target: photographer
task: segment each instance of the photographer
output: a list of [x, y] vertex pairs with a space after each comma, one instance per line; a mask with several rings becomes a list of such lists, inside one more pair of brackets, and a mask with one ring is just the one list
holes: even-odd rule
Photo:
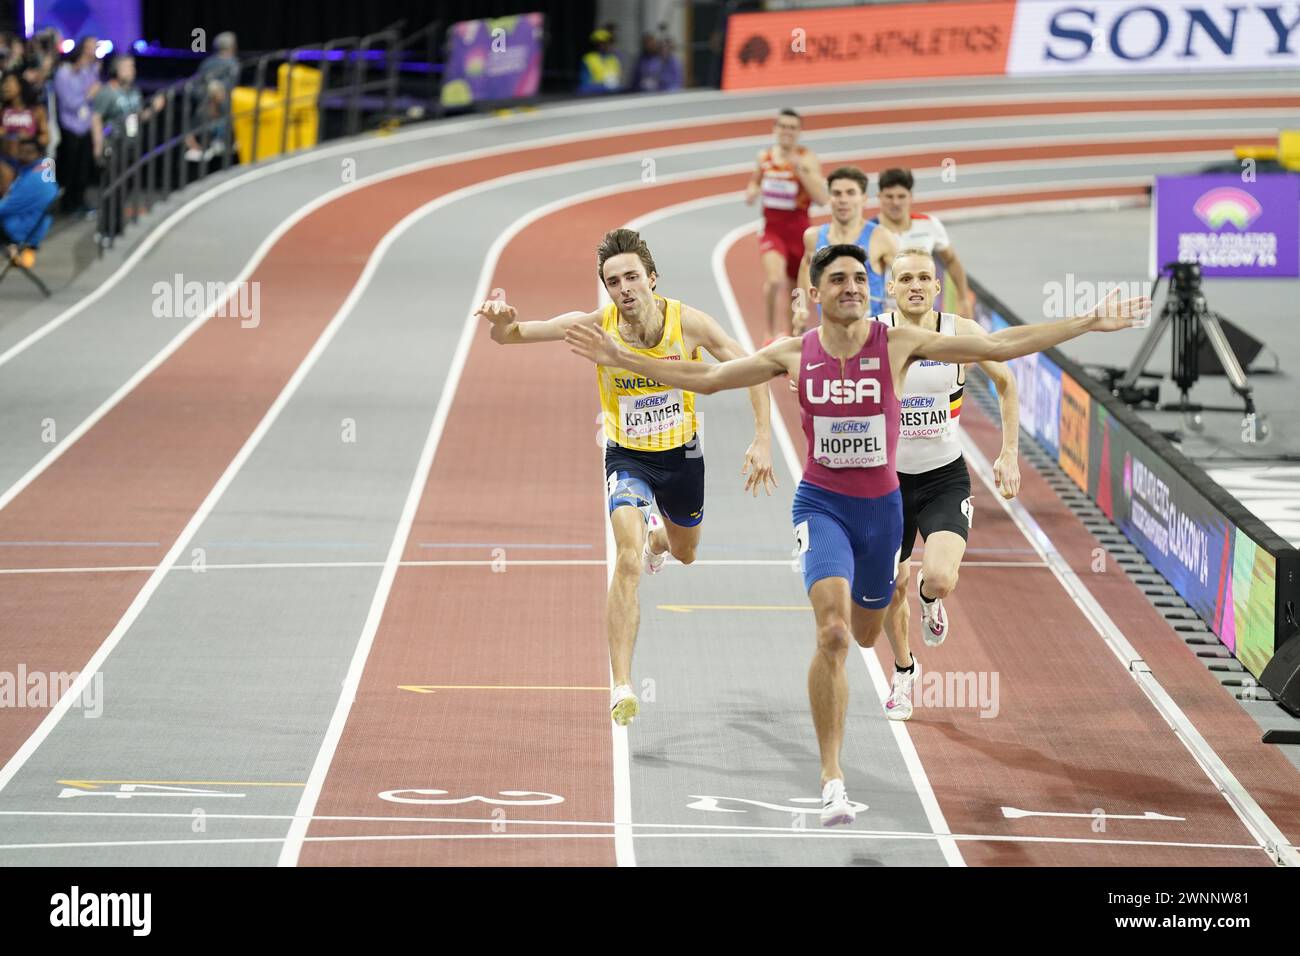
[[[134, 58], [127, 53], [113, 57], [110, 78], [94, 98], [91, 129], [93, 155], [97, 165], [104, 167], [114, 148], [124, 149], [123, 162], [130, 161], [131, 151], [125, 149], [127, 143], [140, 135], [140, 124], [147, 121], [166, 104], [162, 94], [156, 94], [147, 107], [143, 102], [141, 94], [135, 85], [136, 71]], [[101, 232], [107, 234], [119, 232], [123, 223], [122, 209], [115, 197], [109, 214], [110, 222], [100, 223]]]

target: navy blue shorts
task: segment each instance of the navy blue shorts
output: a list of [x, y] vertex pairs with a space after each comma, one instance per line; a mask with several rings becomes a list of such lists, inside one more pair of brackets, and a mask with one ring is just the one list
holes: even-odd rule
[[844, 495], [801, 481], [795, 492], [792, 512], [797, 554], [800, 558], [806, 591], [810, 591], [814, 583], [826, 577], [842, 577], [850, 582], [853, 601], [864, 608], [883, 609], [889, 605], [896, 582], [903, 523], [901, 494], [899, 490], [874, 498], [860, 498]]
[[643, 451], [626, 448], [607, 441], [605, 452], [605, 467], [609, 513], [621, 506], [636, 506], [647, 517], [652, 503], [657, 501], [661, 514], [676, 525], [690, 527], [701, 523], [703, 516], [704, 494], [704, 459], [698, 436], [694, 435], [685, 445], [663, 451]]

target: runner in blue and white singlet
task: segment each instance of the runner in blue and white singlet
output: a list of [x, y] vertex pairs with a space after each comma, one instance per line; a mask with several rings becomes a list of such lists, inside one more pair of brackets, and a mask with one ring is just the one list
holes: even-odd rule
[[832, 222], [807, 228], [803, 234], [803, 258], [798, 272], [796, 300], [793, 304], [793, 329], [795, 335], [801, 335], [809, 326], [810, 312], [821, 312], [810, 309], [811, 294], [810, 265], [812, 258], [818, 251], [831, 245], [855, 245], [865, 250], [868, 279], [868, 316], [884, 311], [883, 303], [885, 274], [898, 247], [893, 234], [868, 222], [864, 211], [868, 182], [866, 174], [853, 166], [834, 169], [827, 179], [832, 218]]

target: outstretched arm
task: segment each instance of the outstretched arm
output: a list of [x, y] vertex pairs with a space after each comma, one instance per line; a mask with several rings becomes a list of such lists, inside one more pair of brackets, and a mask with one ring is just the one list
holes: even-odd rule
[[1151, 298], [1144, 296], [1118, 301], [1118, 289], [1114, 291], [1088, 315], [1059, 321], [1007, 328], [988, 336], [964, 335], [946, 336], [911, 327], [894, 330], [904, 332], [910, 347], [908, 357], [950, 362], [970, 362], [1004, 361], [1050, 348], [1090, 331], [1108, 332], [1134, 327], [1142, 323], [1150, 310]]
[[762, 168], [762, 161], [763, 151], [759, 151], [756, 163], [746, 187], [744, 197], [746, 204], [752, 204], [759, 196], [761, 192]]
[[792, 329], [794, 336], [798, 337], [806, 330], [810, 312], [810, 267], [811, 257], [815, 253], [818, 228], [814, 226], [806, 229], [803, 236], [804, 252], [798, 271], [795, 288], [795, 299], [792, 309]]
[[[1009, 499], [1017, 496], [1020, 486], [1020, 475], [1018, 465], [1019, 415], [1017, 382], [1009, 367], [1001, 362], [988, 361], [979, 363], [980, 368], [992, 381], [998, 393], [1001, 416], [1002, 444], [999, 455], [993, 464], [995, 483], [1003, 497]], [[958, 334], [987, 335], [984, 329], [972, 320], [958, 317], [956, 327]]]
[[[745, 488], [756, 496], [760, 487], [765, 487], [769, 495], [777, 483], [772, 467], [771, 448], [770, 401], [768, 389], [763, 385], [754, 385], [748, 390], [755, 423], [755, 436], [746, 453], [741, 473], [747, 476]], [[682, 318], [689, 340], [700, 345], [721, 363], [745, 358], [747, 354], [736, 340], [729, 336], [712, 317], [698, 309], [682, 307]]]
[[569, 312], [548, 320], [521, 322], [517, 321], [517, 311], [503, 300], [486, 300], [475, 313], [489, 320], [491, 339], [499, 344], [520, 344], [563, 340], [568, 328], [581, 323], [597, 324], [600, 316], [600, 312], [586, 313], [578, 311]]
[[796, 172], [814, 203], [823, 206], [828, 204], [830, 200], [828, 185], [822, 174], [821, 165], [815, 153], [810, 150], [804, 154], [803, 160], [796, 166]]
[[898, 252], [898, 240], [894, 233], [883, 226], [874, 230], [869, 241], [868, 255], [873, 269], [882, 275], [886, 274]]
[[602, 329], [590, 325], [574, 324], [565, 332], [565, 339], [573, 352], [599, 365], [623, 369], [649, 377], [666, 384], [701, 394], [711, 394], [718, 391], [760, 385], [796, 366], [802, 343], [800, 339], [788, 338], [781, 339], [754, 354], [712, 365], [699, 362], [673, 361], [646, 357], [619, 344]]
[[950, 245], [941, 249], [936, 248], [935, 253], [956, 285], [959, 300], [951, 310], [963, 315], [969, 311], [970, 293], [965, 269]]

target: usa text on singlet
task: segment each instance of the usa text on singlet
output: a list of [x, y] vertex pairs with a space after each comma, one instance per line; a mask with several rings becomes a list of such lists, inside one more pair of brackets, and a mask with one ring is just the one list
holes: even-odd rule
[[833, 492], [858, 497], [879, 497], [899, 487], [894, 465], [899, 431], [899, 403], [893, 389], [888, 352], [888, 328], [880, 322], [868, 322], [868, 335], [861, 350], [851, 358], [841, 360], [826, 353], [817, 328], [803, 335], [799, 385], [802, 426], [808, 445], [803, 480]]

